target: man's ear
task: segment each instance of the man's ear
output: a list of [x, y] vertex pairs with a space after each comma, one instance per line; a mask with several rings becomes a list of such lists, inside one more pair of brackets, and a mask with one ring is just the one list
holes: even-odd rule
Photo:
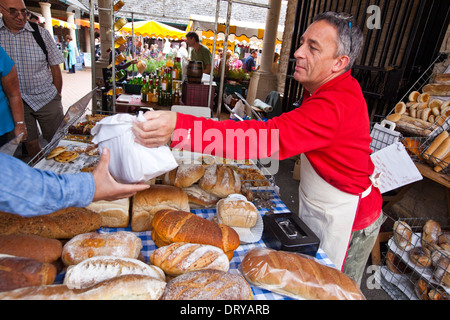
[[349, 57], [346, 55], [340, 55], [336, 60], [336, 62], [332, 69], [333, 72], [338, 73], [339, 73], [345, 70], [347, 67], [350, 61]]

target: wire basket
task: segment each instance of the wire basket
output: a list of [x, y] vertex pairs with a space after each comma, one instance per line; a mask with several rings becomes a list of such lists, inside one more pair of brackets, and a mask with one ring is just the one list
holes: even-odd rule
[[427, 242], [423, 237], [423, 229], [426, 224], [438, 224], [443, 232], [449, 230], [447, 222], [434, 218], [432, 223], [429, 218], [408, 218], [406, 219], [400, 219], [395, 223], [400, 225], [393, 233], [393, 237], [388, 241], [386, 254], [380, 271], [381, 279], [380, 283], [383, 288], [393, 299], [400, 300], [450, 300], [450, 253], [444, 250], [435, 243]]

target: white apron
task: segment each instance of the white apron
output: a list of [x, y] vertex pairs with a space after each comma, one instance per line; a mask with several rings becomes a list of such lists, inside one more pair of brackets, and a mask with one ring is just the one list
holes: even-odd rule
[[[324, 251], [336, 267], [341, 270], [345, 259], [351, 236], [352, 228], [361, 195], [352, 195], [341, 191], [331, 185], [319, 176], [311, 165], [306, 156], [301, 154], [301, 169], [299, 191], [299, 216], [318, 237], [320, 240], [320, 246]], [[364, 196], [371, 192], [365, 192]]]

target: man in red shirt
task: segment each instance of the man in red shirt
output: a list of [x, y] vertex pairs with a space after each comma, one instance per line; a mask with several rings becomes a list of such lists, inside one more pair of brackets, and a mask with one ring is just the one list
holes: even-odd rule
[[382, 199], [379, 189], [372, 185], [374, 166], [370, 158], [370, 127], [367, 106], [358, 82], [351, 76], [350, 70], [359, 54], [363, 39], [361, 31], [352, 24], [352, 16], [330, 12], [318, 15], [302, 36], [300, 46], [294, 55], [296, 62], [294, 78], [302, 84], [305, 90], [303, 102], [299, 108], [267, 121], [217, 121], [169, 112], [146, 112], [147, 122], [136, 124], [134, 131], [138, 142], [151, 148], [167, 143], [172, 138], [172, 147], [213, 154], [224, 157], [237, 159], [250, 158], [265, 158], [282, 159], [301, 154], [301, 180], [299, 190], [299, 216], [321, 239], [321, 247], [337, 267], [354, 278], [359, 284], [364, 267], [377, 236], [382, 219], [381, 209]]

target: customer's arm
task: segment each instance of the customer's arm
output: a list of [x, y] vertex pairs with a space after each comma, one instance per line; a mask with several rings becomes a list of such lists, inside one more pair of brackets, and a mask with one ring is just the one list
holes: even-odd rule
[[30, 167], [19, 159], [0, 153], [0, 165], [2, 169], [2, 182], [0, 186], [0, 211], [8, 212], [26, 216], [34, 216], [48, 214], [67, 207], [87, 207], [92, 201], [103, 200], [113, 200], [128, 197], [141, 190], [149, 188], [149, 186], [143, 184], [131, 185], [119, 184], [111, 177], [108, 170], [109, 160], [109, 151], [103, 153], [97, 169], [93, 173], [57, 174], [51, 171], [45, 171]]
[[17, 70], [14, 65], [9, 73], [9, 74], [1, 78], [1, 85], [5, 93], [8, 100], [9, 105], [15, 124], [14, 132], [15, 136], [17, 136], [22, 133], [24, 133], [23, 139], [25, 140], [27, 136], [26, 126], [24, 122], [24, 112], [23, 105], [19, 83], [18, 77]]

